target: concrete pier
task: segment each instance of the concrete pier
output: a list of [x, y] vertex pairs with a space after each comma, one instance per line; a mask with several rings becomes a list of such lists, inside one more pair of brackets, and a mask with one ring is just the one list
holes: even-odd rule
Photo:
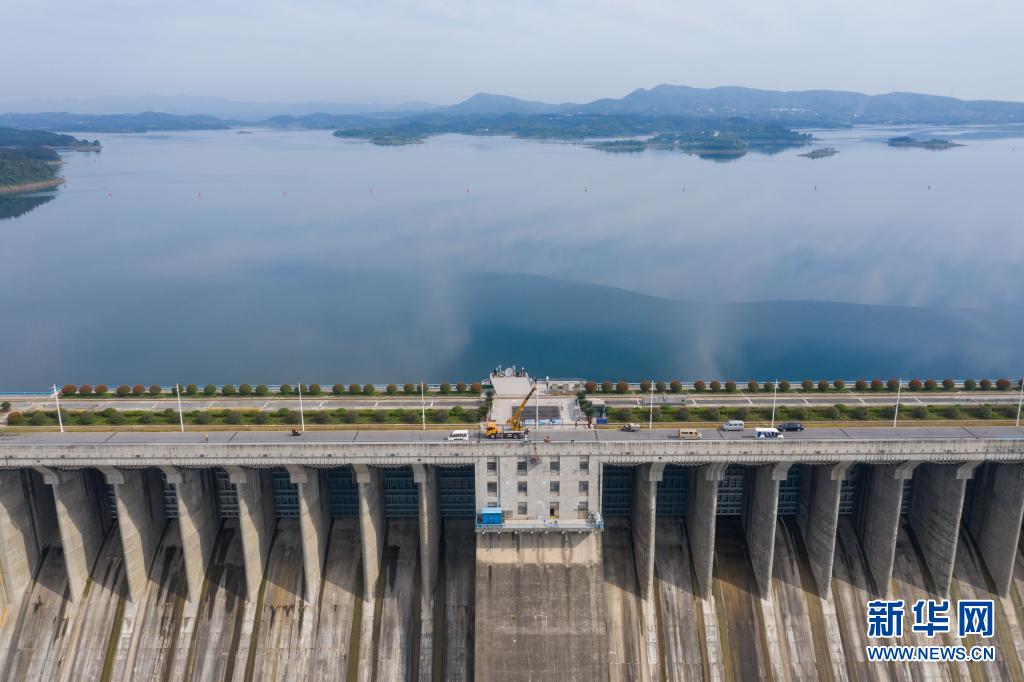
[[315, 603], [319, 596], [330, 531], [330, 519], [327, 513], [327, 498], [324, 477], [318, 469], [300, 466], [288, 466], [289, 479], [296, 487], [299, 504], [299, 520], [305, 581], [305, 597], [307, 601]]
[[710, 596], [713, 584], [714, 551], [716, 528], [717, 504], [718, 488], [727, 463], [717, 463], [700, 466], [692, 471], [688, 481], [688, 508], [685, 520], [691, 555], [694, 566], [694, 576], [699, 596], [706, 598]]
[[84, 596], [86, 584], [111, 524], [110, 510], [106, 503], [106, 493], [95, 470], [80, 469], [74, 470], [61, 470], [41, 468], [40, 473], [45, 483], [52, 488], [67, 574], [69, 590], [73, 601], [78, 602]]
[[238, 467], [226, 467], [231, 481], [237, 488], [239, 513], [238, 519], [241, 538], [246, 579], [246, 591], [247, 597], [251, 602], [257, 598], [264, 576], [275, 527], [275, 515], [270, 473], [268, 471]]
[[354, 467], [358, 490], [359, 510], [359, 523], [362, 552], [364, 597], [369, 601], [375, 595], [381, 571], [381, 564], [383, 555], [385, 530], [382, 478], [382, 472], [377, 468], [359, 465]]
[[779, 482], [785, 479], [791, 464], [787, 462], [758, 467], [747, 474], [747, 499], [744, 517], [744, 528], [754, 576], [762, 597], [771, 599], [771, 580], [778, 510]]
[[26, 469], [0, 471], [0, 584], [7, 607], [11, 608], [25, 596], [45, 550], [49, 547], [60, 546], [60, 540], [52, 493], [37, 472]]
[[215, 503], [216, 497], [211, 470], [189, 469], [168, 466], [163, 468], [167, 481], [175, 486], [179, 521], [179, 529], [189, 601], [198, 605], [202, 592], [204, 580], [217, 539], [220, 522]]
[[102, 471], [108, 484], [113, 486], [118, 514], [118, 522], [124, 556], [124, 563], [130, 599], [140, 601], [146, 592], [149, 572], [163, 533], [166, 521], [162, 493], [162, 482], [158, 472], [152, 469], [130, 470], [102, 466]]
[[665, 464], [654, 463], [638, 466], [635, 474], [632, 523], [632, 536], [637, 578], [642, 599], [648, 599], [653, 592], [655, 569], [657, 483], [663, 479]]
[[842, 482], [849, 468], [849, 463], [823, 466], [802, 465], [797, 519], [819, 595], [827, 599], [830, 593], [836, 542]]
[[1007, 597], [1013, 578], [1015, 561], [1022, 522], [1024, 518], [1024, 466], [1016, 464], [1002, 464], [988, 463], [976, 471], [970, 508], [964, 510], [965, 525], [977, 544], [978, 549], [995, 584], [997, 593], [1002, 597]]
[[417, 464], [412, 466], [418, 495], [420, 583], [421, 600], [420, 611], [420, 642], [419, 681], [426, 682], [433, 679], [433, 665], [435, 640], [434, 625], [435, 620], [434, 613], [435, 597], [437, 588], [441, 526], [439, 508], [437, 473], [433, 466]]
[[948, 596], [956, 555], [960, 523], [967, 479], [973, 475], [974, 467], [969, 465], [948, 465], [925, 463], [916, 469], [912, 504], [909, 516], [909, 523], [920, 546], [928, 569], [934, 582], [935, 590], [940, 597]]
[[903, 492], [903, 483], [912, 476], [914, 466], [904, 464], [897, 466], [878, 466], [869, 470], [860, 495], [858, 514], [858, 535], [863, 547], [876, 594], [886, 597], [890, 592]]

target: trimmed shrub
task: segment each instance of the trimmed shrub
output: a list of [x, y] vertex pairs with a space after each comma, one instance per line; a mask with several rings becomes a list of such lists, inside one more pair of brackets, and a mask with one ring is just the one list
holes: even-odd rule
[[465, 382], [459, 381], [456, 385], [456, 392], [461, 394], [466, 392], [467, 386]]
[[236, 395], [237, 391], [236, 387], [232, 384], [226, 384], [222, 386], [221, 391], [222, 395], [227, 396], [231, 396]]
[[832, 384], [835, 389], [840, 391], [844, 390], [845, 386], [845, 382], [840, 379], [835, 379]]
[[429, 420], [435, 423], [444, 423], [448, 421], [448, 411], [444, 409], [438, 409], [436, 410], [428, 410], [427, 416]]
[[124, 414], [120, 412], [115, 410], [113, 414], [109, 415], [107, 418], [108, 423], [114, 425], [119, 425], [123, 424], [127, 420]]
[[665, 393], [667, 389], [667, 386], [664, 381], [656, 381], [655, 384], [655, 391], [659, 393]]
[[185, 390], [186, 395], [193, 396], [198, 393], [198, 388], [196, 384], [188, 384]]
[[999, 378], [996, 382], [996, 387], [1000, 390], [1004, 391], [1010, 389], [1010, 381], [1005, 378]]
[[238, 412], [230, 410], [226, 410], [222, 413], [227, 424], [238, 425], [243, 423], [243, 415]]
[[448, 383], [441, 383], [439, 386], [439, 391], [442, 395], [446, 395], [451, 393], [451, 385]]
[[109, 420], [117, 414], [117, 410], [111, 407], [103, 409], [100, 413], [104, 418]]
[[317, 424], [325, 424], [329, 423], [330, 419], [330, 415], [327, 411], [319, 410], [320, 411], [313, 412], [311, 416], [313, 422]]
[[814, 386], [813, 382], [810, 380], [803, 380], [801, 383], [801, 387], [803, 391], [808, 391], [808, 392], [812, 390]]
[[[90, 412], [83, 412], [77, 416], [77, 420], [78, 424], [83, 425], [90, 425], [95, 423], [95, 415]], [[149, 415], [149, 413], [144, 413], [143, 417]]]
[[928, 410], [927, 406], [921, 405], [916, 405], [911, 410], [911, 416], [915, 419], [922, 420], [928, 418]]
[[737, 387], [735, 381], [728, 380], [725, 384], [725, 388], [727, 392], [732, 393], [736, 392]]
[[420, 415], [414, 411], [410, 410], [406, 410], [398, 410], [398, 417], [401, 422], [409, 424], [417, 423], [420, 419]]
[[[470, 392], [474, 394], [478, 394], [482, 392], [483, 388], [479, 382], [473, 382], [470, 387]], [[594, 382], [589, 382], [592, 383]]]
[[721, 384], [718, 380], [714, 380], [710, 382], [710, 390], [713, 392], [717, 392], [721, 390]]
[[700, 393], [704, 392], [707, 388], [706, 383], [702, 380], [698, 380], [694, 382], [694, 391]]
[[348, 386], [348, 390], [349, 394], [353, 395], [357, 395], [362, 392], [362, 388], [358, 383], [353, 383]]
[[629, 391], [629, 387], [627, 382], [623, 380], [618, 382], [615, 386], [616, 393], [620, 394], [624, 394]]
[[749, 411], [747, 407], [738, 407], [733, 410], [733, 414], [734, 418], [743, 420], [747, 419], [749, 415]]
[[116, 390], [116, 394], [120, 397], [124, 397], [128, 396], [131, 392], [131, 388], [127, 385], [122, 384], [118, 386]]
[[403, 392], [408, 395], [413, 394], [417, 392], [417, 386], [411, 383], [407, 383], [403, 385]]
[[279, 391], [280, 395], [290, 395], [293, 391], [291, 384], [281, 384], [279, 387]]
[[371, 418], [373, 422], [378, 423], [383, 423], [387, 422], [388, 418], [388, 413], [386, 410], [376, 409], [371, 412]]
[[993, 415], [992, 414], [992, 408], [988, 405], [982, 405], [975, 408], [973, 412], [973, 416], [978, 419], [991, 419]]
[[269, 393], [269, 387], [264, 384], [260, 384], [255, 387], [254, 391], [257, 396], [267, 396]]
[[345, 423], [352, 424], [359, 422], [359, 416], [358, 411], [354, 410], [348, 410], [342, 415], [342, 419]]
[[678, 380], [671, 380], [669, 386], [669, 390], [673, 393], [680, 393], [682, 390], [682, 383]]
[[992, 381], [988, 379], [982, 379], [979, 384], [981, 389], [986, 391], [991, 390], [992, 386]]
[[710, 421], [718, 421], [721, 417], [719, 408], [715, 407], [710, 407], [704, 409], [704, 416], [705, 420]]
[[829, 406], [822, 409], [821, 414], [827, 419], [833, 421], [839, 419], [840, 415], [840, 411], [834, 406]]
[[898, 379], [889, 379], [886, 383], [887, 390], [891, 392], [895, 392], [900, 388], [900, 383]]
[[954, 405], [943, 407], [942, 414], [946, 419], [956, 420], [961, 418], [961, 411], [959, 407]]
[[817, 386], [817, 390], [820, 392], [826, 392], [829, 388], [829, 382], [823, 379], [818, 381]]
[[375, 388], [373, 384], [368, 383], [363, 386], [362, 391], [364, 395], [375, 395]]
[[342, 395], [345, 390], [344, 384], [337, 383], [332, 386], [332, 394], [337, 395]]
[[76, 385], [72, 384], [65, 384], [60, 391], [61, 395], [65, 396], [69, 396], [74, 395], [77, 391]]
[[973, 379], [966, 379], [964, 382], [964, 389], [970, 391], [976, 390], [977, 386], [977, 382]]
[[783, 380], [779, 382], [779, 390], [785, 392], [789, 391], [791, 388], [791, 383], [787, 380]]
[[853, 408], [851, 415], [854, 419], [859, 420], [867, 420], [870, 416], [868, 407], [861, 405]]
[[677, 421], [688, 421], [690, 416], [689, 408], [683, 407], [679, 407], [675, 413], [675, 417]]
[[206, 384], [203, 389], [203, 394], [207, 396], [212, 396], [216, 395], [217, 391], [217, 387], [213, 384]]
[[776, 389], [775, 383], [771, 381], [763, 383], [763, 390], [768, 393], [773, 393]]
[[920, 379], [913, 379], [909, 382], [908, 387], [913, 391], [918, 391], [922, 389], [923, 385]]
[[792, 407], [783, 409], [794, 419], [799, 420], [803, 420], [807, 418], [807, 412], [806, 408], [802, 407]]
[[864, 391], [868, 389], [868, 384], [864, 379], [860, 379], [855, 382], [855, 391]]
[[213, 420], [213, 416], [207, 411], [201, 411], [196, 414], [195, 418], [194, 423], [200, 425], [207, 425], [212, 424]]
[[925, 390], [932, 391], [937, 389], [938, 385], [937, 381], [933, 379], [927, 379], [924, 383]]
[[93, 387], [88, 384], [83, 384], [78, 387], [78, 394], [82, 396], [90, 396], [93, 392]]
[[597, 390], [598, 386], [596, 382], [592, 380], [589, 380], [584, 383], [584, 392], [589, 393], [593, 393]]
[[269, 423], [270, 419], [270, 415], [268, 413], [261, 411], [255, 413], [252, 417], [253, 423], [260, 425], [264, 425]]
[[238, 393], [243, 396], [248, 396], [252, 394], [253, 390], [252, 385], [244, 383], [239, 386]]
[[94, 391], [96, 395], [105, 396], [109, 391], [109, 387], [105, 384], [100, 384], [95, 387]]
[[5, 413], [10, 412], [11, 408], [11, 404], [10, 402], [5, 400], [1, 403], [0, 404], [0, 411], [4, 412]]
[[132, 393], [136, 396], [142, 396], [146, 391], [145, 387], [141, 384], [136, 384], [132, 389]]
[[955, 389], [955, 383], [953, 379], [946, 378], [942, 380], [942, 386], [945, 390], [949, 391]]
[[397, 385], [392, 383], [387, 385], [386, 389], [386, 393], [390, 396], [394, 396], [398, 393], [398, 389]]
[[641, 392], [646, 392], [650, 391], [652, 383], [650, 380], [645, 379], [640, 381], [639, 387]]
[[158, 384], [152, 384], [148, 390], [149, 394], [155, 397], [161, 395], [162, 391], [162, 387]]
[[872, 379], [870, 383], [870, 387], [872, 391], [881, 391], [883, 387], [883, 383], [882, 380], [875, 378], [877, 379]]
[[747, 390], [750, 392], [758, 392], [760, 388], [759, 383], [754, 380], [750, 380], [747, 384]]
[[9, 426], [18, 426], [24, 424], [25, 420], [24, 416], [21, 412], [13, 411], [8, 414], [7, 422]]

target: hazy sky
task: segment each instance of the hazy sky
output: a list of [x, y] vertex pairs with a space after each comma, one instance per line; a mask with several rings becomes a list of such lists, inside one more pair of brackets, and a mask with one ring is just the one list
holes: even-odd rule
[[1024, 100], [1024, 39], [1024, 1], [986, 0], [976, 3], [947, 0], [775, 0], [766, 3], [753, 0], [521, 0], [497, 2], [482, 0], [291, 0], [0, 0], [0, 100], [107, 95], [188, 94], [261, 101], [455, 102], [481, 90], [550, 101], [585, 101], [663, 83], [709, 86], [729, 84], [775, 89], [847, 89], [874, 93], [905, 90], [962, 97]]

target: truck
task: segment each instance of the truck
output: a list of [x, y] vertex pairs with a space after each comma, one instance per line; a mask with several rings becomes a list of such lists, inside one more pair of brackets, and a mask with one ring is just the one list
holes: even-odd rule
[[491, 439], [525, 439], [530, 431], [523, 426], [521, 416], [528, 402], [536, 390], [535, 384], [521, 403], [505, 423], [499, 425], [496, 421], [491, 421], [481, 424], [481, 429], [485, 437]]

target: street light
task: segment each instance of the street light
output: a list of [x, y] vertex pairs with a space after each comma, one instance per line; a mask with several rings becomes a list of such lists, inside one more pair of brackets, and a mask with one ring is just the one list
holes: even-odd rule
[[421, 429], [425, 431], [425, 383], [421, 381]]
[[651, 382], [650, 397], [649, 420], [649, 430], [653, 430], [653, 413], [654, 391], [654, 381], [653, 378]]
[[180, 393], [180, 385], [176, 383], [175, 387], [176, 389], [177, 401], [179, 413], [180, 430], [184, 433], [184, 428], [182, 407]]
[[896, 428], [899, 407], [900, 403], [900, 399], [902, 383], [901, 377], [898, 381], [898, 385], [897, 398], [894, 413], [893, 424], [893, 428]]
[[302, 385], [300, 381], [297, 385], [298, 389], [300, 419], [301, 431], [303, 434], [305, 429], [304, 424], [304, 415], [302, 397]]
[[1021, 390], [1019, 399], [1018, 403], [1018, 407], [1016, 419], [1016, 427], [1020, 427], [1021, 410], [1022, 404], [1024, 401], [1024, 377], [1020, 380], [1021, 386]]
[[771, 418], [771, 427], [774, 428], [774, 423], [776, 408], [776, 404], [778, 385], [778, 379], [774, 383], [774, 387], [772, 407]]
[[64, 433], [62, 418], [59, 401], [58, 393], [55, 383], [53, 386], [53, 391], [56, 405], [56, 409], [60, 430], [61, 433]]

